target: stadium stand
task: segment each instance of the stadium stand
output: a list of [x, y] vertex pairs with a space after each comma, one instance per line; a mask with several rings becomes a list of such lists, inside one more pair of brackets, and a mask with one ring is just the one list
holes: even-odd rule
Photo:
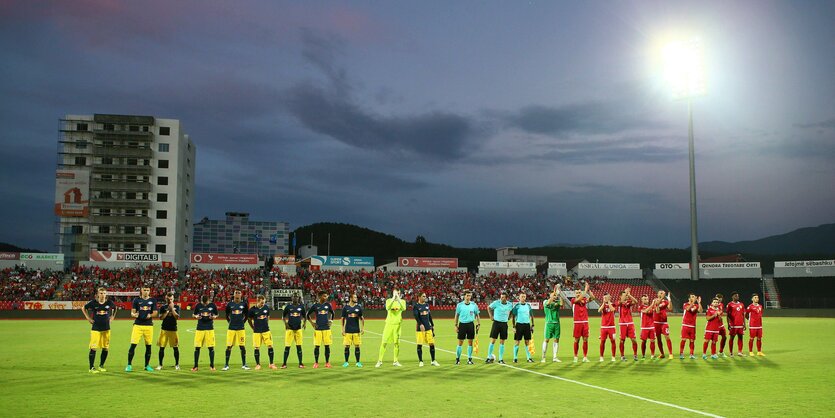
[[29, 300], [51, 300], [61, 280], [61, 273], [48, 270], [43, 271], [28, 269], [22, 267], [0, 270], [0, 301], [17, 302]]
[[805, 309], [806, 308], [835, 308], [835, 277], [816, 277], [812, 278], [794, 277], [789, 278], [779, 278], [775, 279], [780, 293], [780, 303], [783, 308]]

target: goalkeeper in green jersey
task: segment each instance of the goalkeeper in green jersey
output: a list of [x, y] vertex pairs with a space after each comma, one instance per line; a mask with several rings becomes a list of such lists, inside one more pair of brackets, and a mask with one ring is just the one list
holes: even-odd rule
[[399, 290], [394, 289], [392, 293], [392, 298], [386, 300], [385, 306], [387, 312], [381, 345], [380, 347], [378, 360], [375, 367], [381, 367], [384, 354], [389, 343], [394, 344], [394, 359], [393, 366], [400, 367], [401, 365], [398, 360], [400, 346], [400, 342], [402, 319], [402, 314], [406, 307], [405, 301], [401, 299]]
[[562, 306], [560, 294], [560, 285], [556, 284], [554, 290], [544, 302], [545, 321], [546, 323], [545, 328], [544, 339], [542, 346], [541, 362], [544, 363], [546, 360], [546, 354], [549, 341], [553, 338], [553, 362], [561, 362], [557, 356], [559, 346], [560, 332], [560, 327], [559, 310]]

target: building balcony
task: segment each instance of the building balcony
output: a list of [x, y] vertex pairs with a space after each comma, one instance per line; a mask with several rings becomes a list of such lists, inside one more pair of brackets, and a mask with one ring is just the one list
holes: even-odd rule
[[113, 137], [120, 137], [118, 138], [131, 137], [132, 139], [135, 137], [140, 138], [147, 137], [150, 141], [153, 137], [153, 133], [149, 131], [135, 130], [137, 131], [127, 130], [108, 130], [96, 128], [91, 131], [98, 137], [106, 136]]
[[153, 158], [153, 150], [150, 148], [125, 147], [109, 146], [95, 146], [92, 150], [92, 154], [97, 157], [125, 157], [141, 159], [149, 159]]
[[149, 226], [151, 222], [150, 218], [146, 216], [115, 216], [91, 216], [91, 225], [124, 226]]
[[95, 245], [102, 244], [147, 244], [150, 240], [150, 235], [146, 234], [135, 234], [113, 233], [94, 233], [90, 235], [90, 242]]
[[151, 205], [151, 201], [147, 199], [125, 199], [103, 198], [92, 198], [90, 201], [90, 208], [129, 209], [135, 209], [139, 210], [146, 209], [150, 209]]
[[152, 189], [152, 184], [149, 182], [130, 182], [122, 181], [100, 180], [91, 180], [91, 190], [112, 191], [143, 192], [150, 193]]
[[152, 169], [151, 165], [139, 165], [117, 164], [93, 164], [92, 169], [93, 173], [125, 174], [128, 175], [151, 175]]

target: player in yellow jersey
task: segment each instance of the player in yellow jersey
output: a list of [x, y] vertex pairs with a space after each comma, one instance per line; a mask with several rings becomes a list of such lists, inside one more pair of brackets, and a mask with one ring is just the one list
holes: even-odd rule
[[394, 289], [392, 293], [392, 298], [386, 300], [385, 306], [387, 311], [387, 316], [385, 321], [385, 325], [377, 363], [375, 367], [381, 367], [384, 354], [389, 343], [394, 344], [394, 359], [393, 366], [402, 367], [398, 360], [400, 347], [399, 347], [401, 332], [402, 318], [402, 314], [406, 307], [405, 301], [401, 299], [399, 290]]

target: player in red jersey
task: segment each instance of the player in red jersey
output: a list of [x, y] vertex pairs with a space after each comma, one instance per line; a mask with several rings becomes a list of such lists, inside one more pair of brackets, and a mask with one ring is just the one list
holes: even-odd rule
[[759, 303], [759, 296], [756, 294], [752, 294], [752, 302], [746, 309], [746, 318], [748, 319], [749, 337], [749, 355], [754, 356], [753, 348], [754, 338], [757, 338], [757, 356], [766, 356], [762, 351], [762, 335], [763, 337], [762, 323], [763, 307]]
[[739, 293], [735, 291], [731, 295], [732, 301], [727, 304], [726, 311], [727, 324], [729, 331], [729, 349], [732, 358], [734, 355], [734, 338], [737, 337], [737, 342], [738, 356], [744, 356], [743, 351], [743, 338], [745, 327], [745, 319], [746, 307], [739, 299]]
[[[724, 351], [728, 333], [723, 320], [722, 319], [725, 315], [725, 306], [723, 302], [724, 299], [722, 293], [717, 293], [715, 297], [719, 302], [720, 315], [719, 342], [719, 353], [723, 357], [727, 357]], [[731, 354], [733, 351], [731, 348]]]
[[710, 342], [711, 350], [711, 358], [717, 360], [716, 347], [719, 336], [719, 330], [721, 322], [721, 316], [722, 312], [720, 308], [720, 303], [718, 298], [714, 298], [711, 303], [706, 312], [707, 323], [705, 332], [703, 348], [703, 359], [708, 359], [707, 352], [708, 345]]
[[640, 313], [641, 321], [641, 333], [640, 338], [642, 341], [641, 347], [642, 359], [645, 359], [647, 340], [650, 340], [651, 361], [655, 359], [655, 329], [653, 321], [653, 315], [655, 311], [655, 301], [650, 303], [648, 294], [641, 297], [641, 302], [637, 308]]
[[603, 297], [603, 302], [597, 311], [601, 313], [600, 346], [600, 362], [604, 362], [604, 356], [606, 341], [610, 341], [612, 356], [611, 360], [612, 362], [616, 361], [615, 332], [616, 334], [614, 314], [617, 308], [611, 303], [611, 296], [609, 293], [605, 293]]
[[584, 353], [583, 362], [588, 362], [587, 356], [588, 352], [588, 338], [589, 334], [588, 315], [587, 303], [595, 298], [593, 294], [589, 289], [589, 283], [586, 282], [584, 291], [579, 290], [575, 291], [575, 297], [572, 301], [572, 306], [574, 326], [573, 334], [574, 340], [574, 363], [578, 361], [579, 340], [583, 338], [583, 351]]
[[662, 336], [665, 337], [670, 359], [673, 359], [672, 348], [672, 343], [669, 334], [669, 327], [667, 323], [667, 312], [670, 306], [670, 299], [664, 290], [658, 290], [657, 297], [654, 303], [656, 307], [653, 317], [656, 337], [661, 358], [665, 358], [664, 348], [662, 340]]
[[690, 355], [690, 359], [695, 359], [694, 350], [695, 352], [696, 322], [698, 314], [702, 312], [701, 298], [691, 293], [689, 296], [689, 300], [683, 306], [683, 311], [680, 346], [680, 359], [684, 359], [684, 349], [686, 341], [689, 341]]
[[620, 293], [620, 298], [617, 304], [619, 315], [620, 343], [619, 345], [622, 362], [626, 360], [625, 355], [625, 341], [628, 337], [632, 341], [633, 355], [633, 360], [638, 361], [637, 350], [637, 345], [634, 322], [632, 316], [632, 307], [637, 305], [638, 301], [635, 297], [631, 295], [631, 289], [627, 288]]

